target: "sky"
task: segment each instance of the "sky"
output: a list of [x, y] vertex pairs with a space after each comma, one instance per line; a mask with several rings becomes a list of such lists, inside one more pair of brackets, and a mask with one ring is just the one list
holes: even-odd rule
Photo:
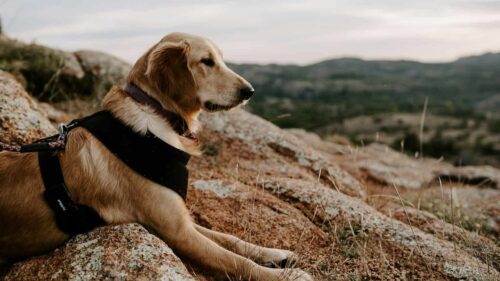
[[316, 0], [267, 0], [263, 1], [209, 0], [192, 1], [188, 0], [124, 0], [120, 1], [102, 0], [83, 0], [79, 1], [57, 0], [0, 0], [0, 17], [4, 32], [10, 36], [21, 40], [43, 44], [67, 50], [92, 49], [111, 53], [129, 62], [133, 62], [152, 45], [169, 32], [180, 31], [208, 37], [221, 48], [227, 61], [253, 63], [282, 63], [307, 64], [330, 58], [349, 56], [371, 59], [409, 59], [430, 62], [450, 61], [462, 56], [492, 52], [500, 52], [500, 0]]

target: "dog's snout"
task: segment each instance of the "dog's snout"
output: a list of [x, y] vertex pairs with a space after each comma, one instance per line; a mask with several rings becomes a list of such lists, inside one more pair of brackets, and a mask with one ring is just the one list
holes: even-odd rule
[[248, 100], [253, 95], [255, 91], [253, 87], [250, 85], [246, 85], [241, 88], [240, 89], [240, 95], [244, 100]]

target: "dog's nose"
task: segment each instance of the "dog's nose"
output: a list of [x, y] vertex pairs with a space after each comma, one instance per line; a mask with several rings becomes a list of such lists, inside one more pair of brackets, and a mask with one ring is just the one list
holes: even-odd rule
[[248, 100], [253, 95], [255, 91], [253, 87], [250, 85], [244, 85], [240, 90], [240, 95], [244, 100]]

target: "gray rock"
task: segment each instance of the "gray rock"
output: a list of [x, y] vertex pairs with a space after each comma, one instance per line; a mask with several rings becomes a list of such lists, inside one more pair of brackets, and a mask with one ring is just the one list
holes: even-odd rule
[[165, 243], [138, 224], [128, 224], [102, 227], [88, 233], [76, 236], [70, 240], [63, 246], [48, 254], [30, 259], [20, 263], [15, 264], [5, 278], [5, 281], [24, 280], [78, 280], [82, 281], [99, 280], [154, 280], [191, 281], [195, 280], [180, 260]]
[[474, 256], [498, 270], [500, 269], [500, 260], [497, 258], [500, 257], [500, 248], [496, 246], [494, 242], [478, 234], [478, 233], [469, 231], [446, 222], [440, 219], [435, 215], [429, 212], [413, 208], [409, 206], [404, 207], [388, 208], [384, 212], [389, 216], [397, 219], [404, 223], [409, 224], [420, 229], [421, 230], [434, 235], [439, 238], [451, 241], [456, 245], [471, 255]]
[[387, 185], [405, 188], [420, 188], [426, 186], [435, 179], [435, 171], [441, 169], [451, 167], [451, 165], [434, 160], [428, 159], [414, 159], [406, 155], [399, 153], [384, 145], [375, 143], [359, 149], [356, 159], [360, 169], [365, 170], [368, 175], [374, 179]]
[[57, 132], [48, 119], [44, 110], [40, 109], [36, 101], [26, 93], [21, 84], [9, 73], [0, 70], [0, 141], [6, 143], [29, 143], [35, 140], [48, 136]]
[[82, 50], [73, 53], [78, 59], [85, 73], [86, 84], [91, 85], [91, 90], [92, 94], [97, 100], [101, 100], [108, 91], [113, 85], [122, 85], [132, 66], [128, 63], [116, 57], [102, 52], [86, 50]]
[[241, 110], [234, 110], [229, 112], [202, 115], [202, 122], [210, 129], [216, 132], [222, 133], [225, 137], [238, 139], [253, 147], [257, 151], [261, 151], [265, 147], [270, 147], [278, 153], [290, 158], [295, 162], [331, 183], [333, 187], [350, 195], [363, 198], [367, 195], [363, 187], [359, 181], [340, 168], [339, 166], [326, 159], [322, 154], [316, 151], [300, 140], [293, 135], [264, 120], [245, 111]]
[[450, 167], [447, 169], [443, 169], [436, 172], [438, 176], [444, 179], [447, 179], [458, 182], [472, 184], [485, 187], [492, 187], [500, 190], [500, 170], [496, 168], [489, 166], [464, 166], [462, 167]]
[[203, 180], [197, 180], [191, 185], [195, 188], [201, 190], [210, 191], [218, 195], [219, 197], [224, 198], [232, 194], [236, 190], [236, 186], [233, 184], [226, 184], [221, 180], [211, 180], [207, 181]]
[[415, 251], [425, 259], [429, 265], [439, 270], [438, 260], [442, 265], [442, 273], [450, 277], [459, 279], [476, 280], [476, 278], [500, 278], [499, 272], [495, 269], [490, 267], [479, 259], [456, 247], [450, 242], [439, 239], [418, 229], [387, 217], [362, 201], [331, 189], [319, 183], [314, 183], [291, 179], [268, 179], [264, 186], [267, 189], [280, 196], [288, 198], [292, 202], [299, 202], [307, 205], [310, 210], [314, 210], [315, 215], [326, 221], [337, 220], [346, 220], [350, 223], [359, 222], [362, 228], [368, 232], [378, 235], [388, 242], [402, 246], [411, 251]]
[[75, 94], [87, 94], [85, 89], [82, 86], [84, 75], [85, 74], [76, 57], [71, 53], [35, 44], [27, 44], [2, 36], [0, 39], [0, 68], [9, 72], [25, 82], [25, 87], [28, 92], [41, 100], [52, 101], [59, 101], [74, 97]]

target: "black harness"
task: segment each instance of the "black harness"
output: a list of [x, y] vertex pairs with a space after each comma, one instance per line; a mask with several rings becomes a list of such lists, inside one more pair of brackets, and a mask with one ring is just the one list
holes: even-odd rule
[[[35, 142], [31, 144], [18, 145], [8, 144], [0, 142], [0, 151], [4, 150], [16, 152], [38, 152], [38, 157], [41, 174], [45, 188], [44, 197], [47, 203], [54, 212], [57, 225], [65, 233], [73, 235], [89, 231], [98, 226], [104, 225], [105, 221], [90, 207], [74, 203], [66, 186], [57, 151], [64, 149], [68, 132], [77, 127], [84, 127], [118, 158], [134, 171], [145, 178], [174, 191], [185, 200], [187, 194], [188, 174], [187, 165], [190, 155], [166, 143], [149, 132], [143, 135], [136, 132], [115, 117], [108, 111], [101, 111], [81, 119], [74, 120], [68, 124], [59, 126], [59, 134]], [[160, 103], [148, 95], [138, 87], [129, 83], [122, 91], [136, 102], [151, 108], [171, 125], [176, 133], [197, 142], [196, 137], [190, 132], [186, 122], [181, 116], [163, 108]]]
[[149, 132], [144, 135], [137, 133], [117, 119], [109, 111], [102, 111], [78, 121], [78, 125], [88, 130], [116, 156], [132, 169], [140, 175], [158, 184], [173, 190], [185, 199], [187, 194], [188, 174], [188, 170], [186, 166], [190, 158], [190, 155], [166, 143]]
[[84, 205], [76, 204], [71, 198], [66, 186], [60, 165], [59, 159], [56, 152], [39, 152], [38, 156], [40, 169], [45, 188], [44, 197], [45, 200], [54, 213], [56, 223], [60, 230], [68, 234], [73, 235], [86, 232], [105, 224], [101, 217], [91, 208]]
[[[188, 179], [188, 170], [186, 166], [189, 160], [190, 155], [164, 142], [149, 132], [144, 135], [137, 133], [117, 119], [108, 111], [101, 111], [85, 118], [72, 121], [66, 128], [65, 133], [76, 127], [83, 127], [101, 142], [104, 146], [129, 167], [140, 175], [160, 185], [168, 188], [176, 192], [184, 199], [186, 199]], [[44, 197], [48, 204], [54, 212], [58, 227], [64, 232], [72, 235], [86, 232], [105, 223], [93, 209], [87, 206], [76, 204], [72, 199], [66, 187], [58, 156], [56, 152], [49, 149], [41, 149], [46, 151], [39, 152], [39, 164], [45, 188]], [[36, 150], [42, 148], [52, 141], [61, 138], [61, 134], [36, 142]], [[31, 149], [23, 149], [27, 151]]]

